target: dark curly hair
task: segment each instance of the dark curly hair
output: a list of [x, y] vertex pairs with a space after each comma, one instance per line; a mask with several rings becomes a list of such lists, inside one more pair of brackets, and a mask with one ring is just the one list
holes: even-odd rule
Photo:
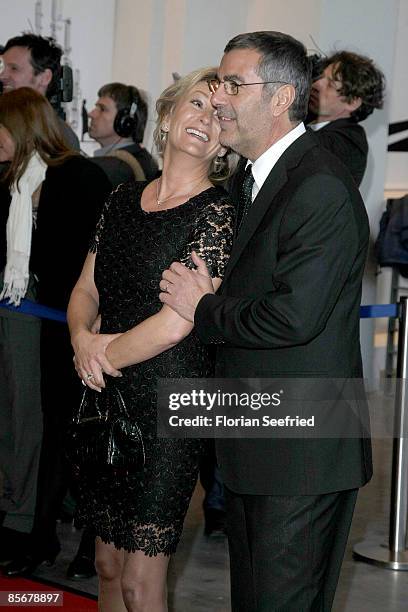
[[370, 58], [348, 51], [338, 51], [324, 59], [322, 63], [322, 70], [329, 65], [333, 65], [333, 78], [339, 81], [341, 85], [339, 92], [349, 102], [356, 98], [361, 98], [362, 102], [361, 106], [350, 114], [357, 123], [367, 118], [376, 108], [379, 109], [383, 107], [385, 87], [385, 78], [383, 74]]

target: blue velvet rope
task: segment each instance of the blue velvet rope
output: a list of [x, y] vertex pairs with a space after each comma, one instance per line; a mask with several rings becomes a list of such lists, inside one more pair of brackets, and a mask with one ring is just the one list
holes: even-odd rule
[[395, 318], [399, 316], [398, 309], [398, 304], [379, 304], [377, 305], [364, 305], [360, 307], [360, 318], [379, 318], [383, 317], [390, 318]]
[[[66, 313], [62, 311], [39, 304], [28, 299], [23, 299], [18, 307], [8, 304], [6, 300], [0, 301], [0, 307], [19, 313], [30, 315], [35, 317], [48, 319], [64, 323], [66, 323]], [[360, 307], [360, 318], [378, 318], [383, 317], [390, 318], [394, 318], [398, 317], [398, 304], [380, 304], [376, 305], [364, 305]]]
[[0, 307], [14, 312], [52, 320], [57, 321], [62, 323], [66, 323], [66, 312], [52, 308], [39, 304], [28, 299], [23, 299], [18, 307], [8, 303], [7, 300], [0, 301]]

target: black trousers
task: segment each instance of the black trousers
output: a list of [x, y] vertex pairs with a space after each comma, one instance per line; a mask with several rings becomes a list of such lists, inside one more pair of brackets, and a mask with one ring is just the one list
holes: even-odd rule
[[73, 411], [80, 401], [81, 385], [73, 367], [71, 346], [67, 326], [57, 322], [43, 321], [41, 335], [41, 395], [43, 414], [43, 433], [37, 487], [37, 498], [32, 536], [36, 548], [47, 547], [47, 542], [56, 538], [56, 523], [70, 480], [70, 469], [66, 457], [66, 446], [67, 430], [72, 418]]
[[232, 612], [327, 612], [331, 610], [357, 497], [357, 489], [315, 496], [277, 496], [239, 495], [226, 488], [227, 528], [230, 557]]
[[204, 451], [201, 458], [199, 469], [200, 481], [205, 491], [205, 495], [203, 503], [204, 514], [207, 510], [214, 510], [225, 511], [225, 506], [224, 489], [220, 473], [217, 464], [214, 441], [213, 439], [206, 439], [205, 444]]

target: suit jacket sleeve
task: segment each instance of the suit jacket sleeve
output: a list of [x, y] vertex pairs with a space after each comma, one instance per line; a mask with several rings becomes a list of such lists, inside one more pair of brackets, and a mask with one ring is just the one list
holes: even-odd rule
[[[315, 175], [302, 182], [288, 203], [281, 220], [277, 247], [271, 243], [270, 249], [277, 248], [276, 264], [271, 269], [270, 286], [262, 293], [256, 285], [256, 269], [252, 279], [242, 278], [243, 296], [224, 295], [221, 286], [221, 295], [205, 295], [197, 306], [195, 317], [195, 326], [201, 340], [207, 343], [224, 343], [243, 348], [264, 348], [287, 347], [307, 343], [319, 334], [324, 327], [359, 254], [365, 249], [368, 237], [361, 232], [354, 211], [349, 193], [343, 183], [334, 176], [326, 175]], [[232, 273], [237, 274], [239, 263]]]

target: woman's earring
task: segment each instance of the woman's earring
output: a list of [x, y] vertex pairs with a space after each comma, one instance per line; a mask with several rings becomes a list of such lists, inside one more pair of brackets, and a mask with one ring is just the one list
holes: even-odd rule
[[164, 146], [165, 142], [166, 144], [169, 128], [167, 124], [163, 124], [160, 128], [160, 139]]

